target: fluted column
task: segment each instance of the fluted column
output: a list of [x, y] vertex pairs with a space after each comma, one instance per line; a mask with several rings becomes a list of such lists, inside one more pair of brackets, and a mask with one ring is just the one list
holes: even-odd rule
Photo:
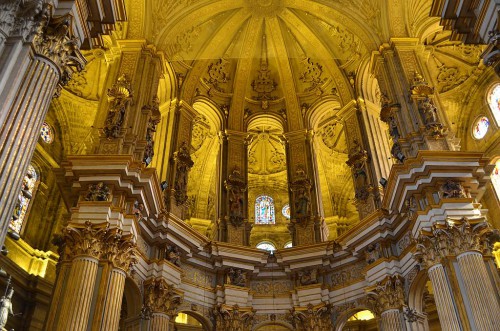
[[368, 290], [368, 300], [372, 305], [375, 312], [380, 315], [380, 320], [381, 330], [388, 331], [392, 330], [397, 331], [406, 330], [406, 325], [404, 322], [402, 311], [405, 300], [404, 299], [404, 290], [403, 283], [404, 279], [398, 275], [394, 275], [386, 278], [376, 284], [376, 286]]
[[428, 275], [433, 287], [434, 293], [434, 297], [438, 314], [442, 329], [446, 331], [461, 330], [459, 318], [456, 308], [455, 303], [448, 279], [442, 264], [438, 263], [429, 268]]
[[84, 224], [71, 224], [64, 228], [62, 235], [56, 241], [60, 248], [60, 258], [65, 267], [59, 271], [56, 283], [57, 292], [53, 296], [46, 326], [46, 330], [65, 330], [80, 331], [87, 330], [92, 299], [93, 297], [99, 261], [103, 248], [102, 244], [108, 230], [106, 223], [94, 224], [88, 222]]
[[[0, 138], [2, 142], [0, 149], [0, 204], [0, 242], [3, 242], [17, 197], [22, 176], [25, 174], [35, 148], [42, 124], [52, 99], [58, 88], [69, 80], [73, 69], [82, 70], [85, 61], [78, 50], [76, 41], [68, 35], [68, 27], [71, 23], [71, 16], [52, 17], [52, 7], [47, 4], [42, 5], [40, 1], [40, 6], [35, 6], [18, 11], [25, 16], [13, 18], [16, 22], [11, 30], [11, 36], [4, 41], [1, 47], [0, 61], [3, 65], [0, 68]], [[0, 26], [2, 23], [3, 13], [0, 16]]]
[[104, 245], [103, 259], [107, 259], [110, 263], [109, 273], [106, 278], [107, 282], [104, 293], [97, 294], [104, 298], [102, 304], [98, 304], [95, 310], [93, 322], [93, 329], [105, 331], [110, 330], [118, 330], [120, 317], [121, 308], [126, 276], [131, 264], [135, 262], [135, 258], [134, 253], [135, 245], [132, 240], [132, 235], [122, 236], [121, 231], [115, 229], [108, 231]]
[[470, 305], [477, 329], [482, 330], [500, 330], [500, 322], [498, 318], [500, 315], [500, 306], [495, 294], [494, 288], [487, 273], [482, 254], [478, 252], [468, 251], [457, 256], [460, 273], [464, 281], [464, 286], [467, 296], [470, 301]]
[[[500, 316], [500, 306], [495, 291], [495, 287], [487, 271], [482, 252], [487, 236], [492, 232], [488, 224], [482, 220], [470, 220], [463, 218], [459, 220], [448, 220], [444, 222], [435, 223], [429, 231], [422, 231], [418, 240], [416, 256], [429, 268], [429, 274], [434, 288], [436, 304], [439, 316], [444, 330], [460, 330], [464, 323], [473, 329], [484, 330], [500, 330], [500, 322], [497, 317]], [[461, 314], [462, 325], [457, 314], [457, 300], [461, 301], [466, 310]], [[454, 296], [449, 282], [452, 277], [452, 281], [459, 286]], [[448, 261], [450, 269], [454, 271], [448, 274], [443, 266], [444, 261]], [[454, 258], [457, 262], [455, 267]]]
[[145, 281], [144, 286], [144, 304], [142, 310], [142, 315], [143, 319], [149, 320], [148, 327], [148, 331], [170, 331], [174, 329], [169, 327], [171, 325], [170, 321], [173, 320], [177, 309], [182, 301], [182, 292], [173, 288], [173, 286], [168, 284], [163, 278], [152, 278]]

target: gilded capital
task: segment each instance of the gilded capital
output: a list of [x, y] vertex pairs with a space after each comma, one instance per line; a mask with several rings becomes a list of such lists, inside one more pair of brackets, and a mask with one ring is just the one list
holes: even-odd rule
[[254, 311], [250, 308], [240, 308], [237, 304], [233, 306], [229, 306], [222, 304], [224, 305], [219, 305], [214, 309], [212, 313], [215, 319], [216, 325], [216, 330], [225, 331], [247, 331], [251, 330], [253, 320], [254, 316]]
[[404, 279], [397, 275], [386, 277], [383, 281], [378, 282], [375, 287], [371, 289], [368, 293], [368, 301], [372, 303], [375, 311], [379, 314], [385, 311], [392, 309], [399, 309], [403, 307], [405, 301], [404, 292]]
[[150, 319], [153, 313], [163, 313], [172, 317], [176, 315], [176, 311], [182, 302], [182, 293], [174, 288], [173, 286], [168, 284], [163, 278], [152, 278], [145, 281], [144, 286], [144, 301], [142, 311], [142, 317], [145, 319]]
[[300, 307], [295, 307], [291, 309], [289, 315], [292, 322], [295, 328], [299, 330], [310, 331], [323, 331], [332, 330], [333, 326], [331, 322], [331, 318], [332, 310], [329, 304], [322, 303], [321, 304], [314, 306], [312, 304], [308, 304], [306, 308]]
[[78, 256], [86, 256], [98, 259], [100, 258], [103, 252], [103, 246], [104, 240], [107, 236], [108, 232], [108, 223], [104, 223], [94, 224], [88, 221], [83, 224], [71, 223], [65, 228], [62, 230], [62, 234], [55, 237], [53, 243], [59, 247], [60, 260], [70, 260]]
[[131, 234], [123, 235], [120, 229], [115, 228], [109, 230], [106, 234], [103, 245], [103, 251], [102, 258], [107, 259], [112, 263], [115, 268], [121, 269], [127, 273], [131, 266], [136, 262], [135, 250], [136, 246], [133, 241], [133, 237]]
[[[71, 32], [72, 20], [72, 16], [68, 14], [56, 17], [52, 16], [52, 8], [48, 5], [44, 5], [37, 17], [39, 17], [36, 27], [34, 30], [33, 45], [34, 51], [39, 55], [48, 59], [56, 65], [60, 72], [60, 87], [68, 83], [74, 71], [80, 71], [84, 68], [86, 61], [79, 49], [79, 43], [76, 37], [72, 36]], [[26, 3], [33, 3], [34, 6], [43, 1], [29, 1]]]
[[416, 258], [420, 260], [428, 268], [440, 262], [442, 258], [449, 256], [456, 256], [469, 251], [475, 251], [483, 253], [484, 248], [489, 246], [488, 240], [493, 231], [487, 222], [482, 219], [478, 220], [469, 220], [465, 217], [458, 220], [453, 220], [449, 219], [444, 222], [434, 223], [430, 230], [422, 230], [417, 240], [417, 247]]

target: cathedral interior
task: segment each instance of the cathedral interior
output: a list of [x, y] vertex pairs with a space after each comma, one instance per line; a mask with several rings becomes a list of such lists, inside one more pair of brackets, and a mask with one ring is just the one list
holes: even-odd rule
[[4, 0], [0, 1], [0, 240], [3, 244], [0, 257], [0, 330], [240, 331], [415, 330], [500, 330], [500, 50], [499, 1], [455, 0]]

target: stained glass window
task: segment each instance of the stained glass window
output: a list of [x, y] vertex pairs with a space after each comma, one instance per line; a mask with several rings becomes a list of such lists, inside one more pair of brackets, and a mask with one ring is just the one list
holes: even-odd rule
[[500, 159], [496, 161], [495, 167], [491, 175], [491, 181], [495, 191], [496, 191], [497, 195], [498, 196], [500, 200]]
[[276, 250], [275, 246], [271, 243], [267, 242], [262, 242], [258, 244], [257, 244], [256, 248], [266, 250], [271, 252]]
[[45, 143], [52, 143], [54, 139], [54, 137], [52, 129], [45, 121], [42, 125], [41, 132], [40, 136]]
[[500, 83], [496, 83], [490, 90], [488, 94], [487, 101], [497, 124], [500, 125]]
[[9, 227], [11, 231], [18, 233], [20, 232], [24, 222], [30, 201], [32, 200], [34, 190], [38, 177], [35, 168], [31, 165], [29, 165], [27, 172], [23, 179], [21, 190], [18, 196], [18, 200], [15, 207], [13, 214], [10, 221]]
[[255, 204], [255, 224], [275, 224], [275, 212], [273, 199], [269, 196], [263, 195], [258, 197], [257, 198]]
[[486, 134], [488, 130], [489, 126], [489, 120], [487, 117], [483, 116], [478, 119], [474, 125], [473, 130], [473, 134], [474, 138], [478, 139], [482, 139]]
[[290, 208], [289, 204], [285, 204], [283, 208], [282, 209], [282, 213], [285, 218], [290, 219]]

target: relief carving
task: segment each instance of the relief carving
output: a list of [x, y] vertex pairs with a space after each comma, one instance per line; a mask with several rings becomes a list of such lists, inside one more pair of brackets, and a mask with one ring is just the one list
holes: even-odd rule
[[466, 196], [465, 191], [462, 185], [458, 182], [451, 180], [447, 180], [441, 187], [441, 189], [442, 197], [446, 199], [447, 198], [465, 198]]
[[110, 196], [110, 189], [102, 182], [101, 182], [94, 184], [90, 184], [87, 191], [85, 195], [85, 201], [108, 201]]
[[245, 287], [247, 282], [246, 276], [246, 272], [242, 269], [236, 268], [230, 268], [227, 274], [227, 283], [231, 285], [242, 287]]
[[164, 258], [168, 261], [175, 265], [180, 267], [181, 266], [180, 259], [181, 257], [181, 253], [179, 249], [176, 245], [167, 245], [164, 250]]
[[316, 284], [318, 283], [318, 280], [317, 275], [318, 271], [315, 267], [311, 269], [307, 269], [300, 271], [297, 273], [297, 277], [299, 285], [303, 286], [307, 285]]
[[228, 68], [229, 61], [223, 58], [222, 58], [217, 61], [212, 63], [208, 67], [208, 73], [209, 79], [204, 79], [205, 83], [209, 85], [217, 91], [224, 93], [227, 91], [220, 85], [226, 84], [230, 79], [230, 77], [227, 66]]
[[313, 90], [324, 82], [324, 80], [322, 77], [323, 71], [323, 67], [318, 63], [313, 62], [310, 58], [305, 58], [302, 62], [302, 70], [299, 76], [299, 79], [302, 83], [310, 85], [305, 90], [305, 92], [311, 91]]

